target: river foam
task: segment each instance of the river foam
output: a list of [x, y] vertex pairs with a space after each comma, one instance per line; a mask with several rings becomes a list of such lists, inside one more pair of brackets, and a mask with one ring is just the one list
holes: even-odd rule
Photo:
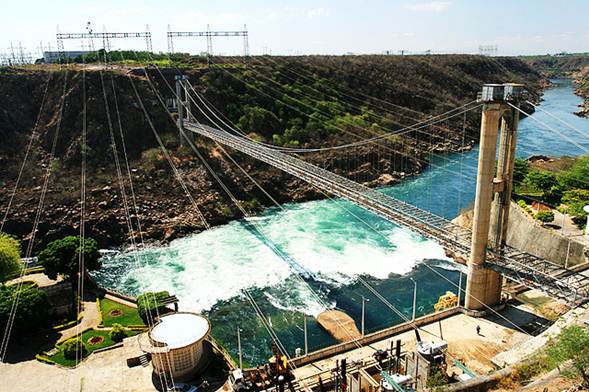
[[[288, 264], [258, 237], [254, 236], [239, 220], [201, 233], [171, 242], [167, 247], [141, 249], [136, 253], [140, 267], [135, 267], [135, 257], [131, 252], [109, 253], [103, 259], [103, 268], [95, 274], [98, 280], [110, 288], [132, 294], [150, 290], [166, 290], [177, 295], [183, 308], [197, 311], [208, 310], [216, 303], [239, 295], [244, 288], [281, 287], [267, 298], [278, 308], [299, 311], [314, 316], [326, 307], [301, 280], [288, 279], [293, 273]], [[299, 265], [312, 272], [317, 279], [333, 287], [349, 283], [358, 275], [363, 274], [384, 280], [392, 274], [407, 274], [423, 259], [445, 259], [442, 246], [417, 235], [406, 229], [368, 215], [375, 228], [371, 229], [350, 215], [369, 214], [348, 203], [326, 200], [287, 206], [284, 210], [274, 210], [254, 219], [255, 225], [273, 245], [278, 247]]]

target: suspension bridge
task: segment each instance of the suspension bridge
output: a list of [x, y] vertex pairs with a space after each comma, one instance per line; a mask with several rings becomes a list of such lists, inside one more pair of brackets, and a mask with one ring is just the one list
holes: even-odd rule
[[[384, 218], [406, 227], [443, 245], [448, 252], [468, 259], [472, 238], [472, 230], [462, 227], [444, 218], [397, 199], [297, 158], [238, 136], [201, 124], [186, 121], [185, 126], [187, 130], [210, 139], [248, 155], [297, 177], [329, 193], [346, 199]], [[575, 306], [589, 299], [589, 278], [579, 273], [564, 268], [552, 262], [505, 245], [500, 252], [489, 250], [487, 254], [487, 263], [489, 267], [503, 274], [512, 280], [531, 288], [540, 290], [571, 305]]]

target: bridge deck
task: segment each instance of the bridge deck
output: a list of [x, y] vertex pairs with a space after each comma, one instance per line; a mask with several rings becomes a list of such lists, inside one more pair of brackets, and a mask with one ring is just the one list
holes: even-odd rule
[[[295, 176], [331, 194], [348, 200], [386, 219], [407, 227], [421, 235], [439, 242], [449, 252], [467, 258], [470, 251], [471, 239], [471, 230], [461, 227], [444, 218], [365, 186], [292, 156], [264, 146], [239, 136], [201, 124], [185, 122], [186, 129], [253, 157]], [[537, 289], [572, 306], [576, 306], [589, 300], [589, 278], [579, 273], [562, 267], [549, 261], [505, 245], [500, 251], [488, 250], [486, 264], [509, 278], [530, 288]]]

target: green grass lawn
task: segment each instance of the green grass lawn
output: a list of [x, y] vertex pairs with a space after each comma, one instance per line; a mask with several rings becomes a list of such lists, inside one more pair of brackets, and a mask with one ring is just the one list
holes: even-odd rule
[[[100, 301], [100, 308], [102, 315], [103, 325], [106, 327], [110, 327], [116, 323], [126, 326], [133, 325], [145, 325], [139, 314], [137, 309], [129, 306], [124, 305], [106, 298], [102, 298]], [[116, 317], [112, 312], [118, 310], [122, 312], [122, 314]]]
[[[112, 341], [109, 336], [109, 330], [90, 330], [82, 333], [82, 339], [87, 349], [89, 355], [96, 350], [114, 345], [116, 342]], [[55, 362], [60, 365], [67, 367], [74, 367], [76, 364], [75, 358], [74, 360], [65, 358], [63, 351], [60, 350], [59, 352], [52, 356], [48, 357], [51, 360]], [[99, 343], [93, 345], [89, 343], [89, 340], [94, 337], [99, 337], [103, 338], [103, 341]], [[128, 330], [128, 336], [133, 336], [138, 334], [143, 331], [134, 331]]]

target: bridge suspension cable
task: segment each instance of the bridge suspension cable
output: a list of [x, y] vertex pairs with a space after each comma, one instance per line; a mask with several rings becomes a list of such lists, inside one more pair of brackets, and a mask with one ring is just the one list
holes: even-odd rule
[[[247, 70], [251, 74], [255, 74], [282, 89], [285, 90], [282, 84], [258, 71], [253, 66]], [[323, 93], [315, 88], [311, 85], [305, 85], [305, 88], [315, 91], [334, 100], [334, 102], [338, 102], [340, 98], [327, 93]], [[392, 118], [383, 116], [375, 111], [372, 115], [377, 118], [383, 119], [388, 121], [392, 121], [403, 127], [408, 126], [392, 119]], [[299, 95], [303, 98], [308, 98], [314, 100], [322, 99], [311, 96], [311, 95], [300, 90], [294, 90], [293, 92]], [[436, 128], [451, 135], [453, 130], [443, 126], [436, 126]], [[295, 80], [282, 73], [279, 75], [292, 81]], [[348, 103], [349, 106], [356, 109], [361, 109], [355, 104]], [[418, 120], [414, 118], [410, 118], [411, 121], [416, 122], [425, 121], [423, 120]], [[435, 136], [445, 140], [449, 140], [438, 135]], [[476, 140], [476, 138], [469, 136], [469, 139]], [[343, 112], [343, 109], [335, 109], [340, 112]], [[380, 126], [384, 131], [388, 128]], [[382, 108], [376, 108], [382, 111]], [[423, 134], [425, 132], [418, 131]], [[428, 136], [432, 136], [430, 132]], [[396, 113], [390, 113], [393, 114], [399, 115]], [[227, 57], [231, 58], [233, 57], [229, 56]]]
[[518, 107], [508, 102], [509, 106], [535, 121], [540, 124], [546, 129], [551, 131], [555, 133], [563, 139], [574, 145], [587, 154], [589, 152], [589, 148], [586, 147], [578, 143], [553, 127], [540, 120]]
[[[316, 149], [290, 148], [283, 148], [284, 151], [288, 150], [294, 152], [312, 152], [357, 146], [368, 144], [372, 144], [386, 139], [392, 135], [399, 135], [415, 130], [419, 130], [427, 127], [431, 125], [443, 122], [444, 120], [433, 121], [434, 119], [467, 106], [477, 101], [473, 101], [437, 116], [411, 126], [406, 127], [396, 131], [386, 133], [376, 136], [368, 138], [365, 138], [355, 133], [336, 125], [334, 128], [361, 139], [360, 141], [339, 146]], [[221, 71], [259, 93], [270, 98], [271, 99], [280, 101], [286, 106], [308, 117], [311, 115], [306, 113], [286, 102], [278, 98], [276, 98], [245, 81], [237, 78], [236, 76], [221, 67], [218, 67]], [[290, 98], [303, 106], [310, 108], [314, 110], [314, 108], [296, 98], [292, 97]], [[275, 88], [269, 87], [269, 90], [276, 91]], [[390, 147], [386, 146], [384, 147], [396, 151]], [[448, 118], [455, 117], [456, 115], [448, 116]]]
[[589, 138], [589, 134], [580, 130], [568, 122], [562, 119], [548, 111], [544, 109], [539, 105], [537, 105], [532, 102], [528, 100], [525, 102], [532, 106], [536, 109], [542, 112], [555, 119], [576, 132], [581, 136], [585, 138]]
[[[496, 313], [500, 317], [504, 319], [518, 329], [527, 334], [523, 329], [505, 317], [486, 305], [492, 312]], [[382, 236], [382, 233], [381, 233], [355, 214], [344, 207], [347, 211], [377, 233]], [[442, 275], [437, 271], [431, 267], [426, 263], [426, 266], [438, 275], [460, 289], [461, 287]], [[389, 307], [393, 307], [395, 312], [399, 315], [399, 311], [389, 302], [385, 300], [385, 304]], [[363, 284], [368, 286], [371, 291], [376, 289], [371, 286], [369, 286], [367, 282], [364, 281]], [[320, 191], [326, 195], [330, 199], [332, 198], [324, 192], [322, 188], [317, 187]], [[382, 300], [382, 296], [377, 297]], [[463, 289], [462, 289], [465, 293], [467, 292]]]
[[[34, 219], [25, 254], [25, 258], [30, 258], [33, 250], [39, 222], [44, 209], [45, 198], [54, 166], [52, 164], [55, 158], [57, 142], [60, 131], [63, 115], [63, 110], [67, 92], [66, 88], [68, 84], [68, 70], [66, 69], [64, 73], [64, 77], [63, 88], [57, 115], [57, 120], [49, 157], [48, 158], [49, 162], [46, 167], [45, 173], [37, 207], [36, 214]], [[12, 301], [11, 308], [0, 346], [0, 362], [4, 362], [13, 326], [15, 321], [23, 285], [23, 278], [26, 268], [22, 268], [16, 288], [16, 292]]]
[[[429, 116], [429, 115], [420, 111], [404, 106], [399, 105], [386, 100], [363, 93], [359, 90], [355, 91], [348, 88], [342, 85], [335, 86], [331, 83], [330, 83], [332, 92], [333, 91], [338, 95], [352, 99], [362, 105], [366, 104], [374, 108], [390, 114], [397, 115], [408, 119], [412, 121], [418, 121], [413, 117], [409, 116], [399, 112], [394, 112], [387, 108], [373, 104], [370, 100], [371, 100], [395, 107], [400, 110], [408, 111], [416, 114], [420, 116]], [[297, 72], [293, 67], [286, 66], [286, 60], [281, 64], [270, 56], [263, 56], [263, 58], [275, 64], [284, 66], [284, 70], [309, 81], [310, 81], [314, 84], [306, 86], [318, 92], [321, 92], [313, 86], [319, 79], [304, 68]], [[297, 80], [283, 73], [281, 75], [293, 81]], [[357, 98], [354, 94], [357, 94], [364, 97], [364, 99]], [[327, 79], [321, 79], [328, 82], [331, 82]]]
[[12, 204], [18, 189], [33, 143], [38, 139], [38, 127], [44, 110], [50, 82], [53, 74], [51, 72], [48, 76], [46, 81], [43, 95], [39, 109], [35, 123], [31, 131], [31, 133], [19, 171], [16, 181], [9, 198], [9, 201], [5, 210], [3, 218], [0, 224], [0, 232], [2, 232], [8, 216], [11, 210]]
[[[432, 125], [438, 124], [452, 118], [456, 117], [465, 112], [450, 114], [467, 106], [477, 101], [473, 101], [469, 103], [453, 109], [445, 113], [435, 116], [416, 124], [370, 138], [365, 138], [355, 133], [338, 126], [335, 128], [345, 133], [361, 139], [360, 141], [331, 147], [307, 148], [279, 147], [275, 145], [264, 143], [254, 139], [234, 125], [229, 126], [230, 131], [238, 133], [254, 142], [282, 152], [293, 153], [307, 153], [351, 148], [370, 144], [374, 144], [376, 148], [380, 148], [377, 142], [384, 142], [383, 148], [407, 157], [413, 159], [413, 157], [402, 151], [397, 150], [387, 144], [389, 137], [397, 137], [412, 132], [419, 132], [430, 138], [430, 149], [432, 148], [431, 137], [431, 133], [426, 133], [421, 129], [431, 128]], [[236, 79], [248, 87], [269, 98], [280, 101], [285, 105], [309, 118], [310, 115], [284, 101], [274, 97], [254, 86], [240, 79]], [[415, 158], [416, 162], [421, 162], [425, 165], [429, 165], [449, 172], [452, 171], [443, 165], [438, 165], [431, 162], [424, 158], [418, 158], [416, 146], [415, 149]], [[191, 90], [202, 102], [204, 98], [195, 90], [193, 86], [189, 83]], [[454, 163], [453, 159], [440, 155], [438, 156], [449, 163]], [[222, 68], [222, 71], [234, 78], [236, 77]], [[306, 106], [309, 106], [302, 101], [292, 98], [296, 101]], [[412, 138], [419, 144], [419, 139], [415, 136]], [[454, 171], [453, 174], [463, 176], [461, 173]], [[215, 116], [220, 119], [211, 108], [210, 110]], [[467, 111], [477, 109], [479, 106], [466, 110]], [[405, 142], [401, 140], [400, 143], [402, 143], [405, 150]], [[222, 119], [222, 124], [227, 124]], [[447, 117], [441, 119], [445, 114]], [[371, 130], [364, 129], [373, 133]]]
[[[316, 293], [309, 283], [302, 277], [312, 278], [313, 274], [309, 272], [286, 254], [272, 242], [255, 221], [247, 221], [255, 230], [254, 234], [262, 237], [264, 245], [268, 246], [276, 254], [290, 266], [294, 273], [293, 276], [306, 286], [317, 301], [325, 310], [330, 307], [320, 295]], [[217, 182], [221, 186], [245, 217], [249, 217], [250, 215], [229, 189], [222, 181], [208, 163], [202, 154], [198, 150], [191, 140], [180, 130], [183, 136], [193, 151], [205, 166], [209, 172]], [[163, 99], [153, 84], [148, 74], [144, 68], [144, 73], [150, 86], [160, 102], [162, 106], [172, 120], [174, 119], [165, 104]], [[341, 322], [336, 318], [332, 319], [347, 333], [353, 338], [349, 331], [342, 326]], [[171, 87], [163, 75], [160, 70], [160, 74], [174, 96], [176, 93]], [[359, 347], [361, 347], [355, 338], [353, 339], [355, 344]], [[217, 143], [218, 147], [222, 147]], [[268, 193], [262, 189], [266, 194]]]
[[[342, 206], [345, 210], [355, 218], [382, 237], [388, 240], [381, 232], [374, 228], [374, 227], [344, 206]], [[484, 304], [487, 308], [509, 323], [522, 332], [528, 334], [523, 329], [496, 311], [492, 308], [485, 304]], [[426, 267], [456, 287], [456, 288], [461, 289], [465, 293], [467, 291], [441, 274], [432, 267], [425, 263]], [[322, 193], [330, 200], [334, 201], [332, 197], [327, 194], [322, 188], [313, 183], [310, 184], [318, 189]], [[384, 303], [389, 307], [394, 306], [389, 303]], [[196, 105], [201, 111], [202, 112], [199, 105]], [[367, 284], [365, 281], [363, 284]], [[210, 118], [207, 119], [211, 120]]]
[[[278, 149], [274, 146], [259, 142], [246, 135], [244, 137], [257, 144], [262, 145], [277, 151], [288, 152], [313, 152], [329, 150], [349, 148], [373, 143], [378, 140], [382, 140], [390, 136], [389, 134], [365, 139], [358, 135], [344, 130], [344, 132], [352, 134], [356, 137], [363, 139], [359, 141], [338, 146], [313, 149], [289, 149], [291, 148]], [[422, 159], [417, 159], [422, 162], [429, 164], [433, 167], [436, 167], [456, 175], [466, 176], [443, 166], [429, 163]], [[424, 128], [431, 126], [431, 122], [420, 125], [417, 127], [408, 127], [395, 135], [398, 135], [414, 131], [415, 128]], [[221, 120], [213, 110], [209, 109], [213, 115], [235, 132], [241, 135], [245, 134], [232, 125], [228, 125], [225, 121]], [[467, 111], [475, 110], [482, 105], [478, 105], [457, 113], [447, 116], [447, 118], [456, 117]], [[188, 83], [193, 93], [202, 101], [200, 94], [197, 93], [192, 85]], [[395, 150], [390, 147], [386, 147], [393, 151], [398, 152], [403, 155], [405, 155], [409, 158], [413, 158], [413, 157]], [[459, 108], [456, 108], [450, 111], [454, 111], [475, 102], [474, 101]], [[443, 122], [446, 118], [436, 120], [436, 122]], [[189, 95], [192, 102], [196, 104], [193, 98]], [[258, 90], [262, 94], [267, 95], [265, 92]], [[306, 113], [302, 112], [302, 114], [307, 115]], [[298, 109], [293, 107], [293, 109], [298, 110]]]
[[[372, 286], [364, 279], [360, 276], [355, 277], [365, 286], [380, 300], [390, 309], [404, 320], [409, 323], [415, 329], [419, 329], [436, 337], [442, 339], [441, 337], [421, 328], [411, 321], [400, 311], [385, 298]], [[344, 207], [348, 212], [358, 219], [363, 223], [369, 226], [373, 230], [382, 236], [382, 233], [374, 228], [355, 214]], [[508, 319], [497, 312], [493, 309], [489, 307], [493, 312], [497, 313], [500, 317], [504, 318], [507, 322], [513, 325], [518, 329], [527, 334], [523, 329]], [[437, 274], [441, 276], [446, 280], [457, 287], [461, 287], [456, 285], [456, 284], [434, 270]], [[329, 199], [333, 200], [330, 196], [325, 193], [321, 188], [318, 188], [321, 192], [325, 194]], [[261, 190], [265, 192], [263, 188], [259, 184], [255, 183]], [[222, 151], [230, 157], [231, 157], [225, 150], [221, 147]], [[488, 360], [490, 357], [481, 352]], [[255, 182], [251, 176], [247, 175], [251, 180]], [[206, 115], [198, 105], [197, 107]], [[426, 264], [428, 268], [432, 269], [433, 268]], [[243, 169], [238, 165], [238, 166], [243, 172]], [[212, 120], [208, 118], [210, 121]], [[387, 240], [389, 239], [385, 237]]]

